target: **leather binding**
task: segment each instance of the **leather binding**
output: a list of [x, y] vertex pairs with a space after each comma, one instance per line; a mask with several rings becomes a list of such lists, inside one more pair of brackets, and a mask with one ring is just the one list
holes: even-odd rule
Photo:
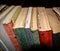
[[45, 46], [52, 47], [52, 31], [50, 26], [49, 23], [48, 19], [45, 8], [43, 7], [38, 7], [38, 21], [39, 33], [40, 41], [41, 45]]
[[38, 31], [38, 27], [37, 22], [38, 24], [37, 20], [38, 16], [37, 12], [37, 8], [35, 7], [34, 7], [32, 12], [31, 25], [31, 29], [33, 37], [34, 43], [36, 45], [40, 45], [39, 35]]
[[25, 26], [26, 17], [28, 12], [28, 8], [22, 8], [21, 13], [19, 15], [13, 28], [17, 39], [22, 48], [22, 50], [28, 49], [29, 45], [25, 31], [24, 25]]

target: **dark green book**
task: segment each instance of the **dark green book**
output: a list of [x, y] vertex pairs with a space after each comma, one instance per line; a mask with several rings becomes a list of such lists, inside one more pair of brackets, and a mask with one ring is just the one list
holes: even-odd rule
[[34, 6], [33, 11], [31, 23], [31, 29], [33, 37], [34, 43], [34, 44], [39, 45], [40, 43], [39, 36], [37, 23], [38, 23], [37, 20], [38, 17], [37, 14], [38, 16], [37, 12], [37, 8], [35, 7]]
[[24, 27], [27, 14], [28, 10], [28, 8], [22, 8], [22, 9], [17, 19], [13, 28], [17, 39], [23, 50], [28, 49], [29, 45], [25, 31]]

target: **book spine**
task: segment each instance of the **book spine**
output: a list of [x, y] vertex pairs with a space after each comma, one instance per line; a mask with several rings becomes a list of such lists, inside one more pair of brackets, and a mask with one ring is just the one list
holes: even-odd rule
[[27, 29], [25, 29], [28, 40], [30, 46], [34, 45], [33, 36], [31, 31], [28, 27]]
[[23, 28], [18, 28], [14, 29], [14, 31], [18, 41], [22, 48], [24, 50], [29, 48], [29, 44], [27, 38], [25, 31], [25, 29]]
[[45, 45], [49, 47], [52, 47], [52, 31], [50, 30], [48, 31], [39, 31], [39, 34], [41, 45]]
[[3, 25], [5, 29], [5, 30], [7, 33], [9, 37], [16, 49], [16, 51], [21, 51], [21, 48], [17, 40], [14, 32], [12, 28], [13, 28], [13, 23], [11, 21], [9, 24], [5, 24]]
[[39, 45], [40, 44], [39, 35], [38, 31], [36, 30], [37, 31], [32, 31], [33, 38], [34, 40], [34, 44], [38, 44]]
[[0, 33], [1, 37], [0, 37], [2, 41], [3, 39], [4, 44], [6, 45], [9, 50], [10, 51], [16, 51], [16, 49], [10, 39], [3, 25], [0, 23]]

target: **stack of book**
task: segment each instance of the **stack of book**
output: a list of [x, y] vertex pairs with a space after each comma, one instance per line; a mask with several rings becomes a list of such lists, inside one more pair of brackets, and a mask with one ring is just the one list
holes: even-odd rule
[[22, 51], [30, 49], [29, 48], [34, 46], [37, 45], [41, 46], [42, 44], [42, 46], [53, 47], [59, 48], [60, 46], [60, 39], [59, 41], [60, 37], [60, 8], [59, 10], [60, 7], [47, 8], [43, 7], [23, 7], [19, 5], [17, 6], [13, 5], [7, 6], [9, 5], [0, 5], [0, 45], [1, 49], [0, 47], [1, 50], [10, 51]]

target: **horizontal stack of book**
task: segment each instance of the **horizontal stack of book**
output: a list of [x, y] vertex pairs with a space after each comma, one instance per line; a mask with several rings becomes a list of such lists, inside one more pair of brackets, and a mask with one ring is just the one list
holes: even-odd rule
[[23, 51], [29, 49], [30, 47], [38, 45], [41, 46], [41, 45], [46, 46], [51, 48], [52, 47], [56, 47], [57, 48], [58, 47], [59, 49], [60, 45], [60, 39], [59, 41], [60, 37], [60, 7], [47, 8], [43, 7], [23, 7], [19, 5], [15, 6], [16, 5], [9, 5], [11, 6], [5, 5], [0, 5], [0, 40], [1, 38], [0, 42], [1, 50], [12, 51]]

